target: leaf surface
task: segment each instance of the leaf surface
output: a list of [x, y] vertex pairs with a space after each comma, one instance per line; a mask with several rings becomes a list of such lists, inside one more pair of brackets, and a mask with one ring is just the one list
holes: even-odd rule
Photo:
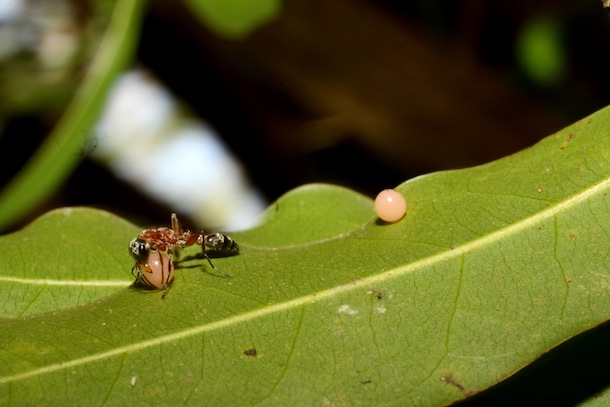
[[[384, 224], [375, 217], [371, 200], [347, 189], [325, 185], [310, 185], [287, 193], [268, 209], [259, 227], [231, 235], [242, 245], [240, 256], [213, 259], [215, 265], [234, 278], [219, 278], [191, 247], [181, 253], [174, 282], [163, 300], [160, 292], [128, 288], [132, 263], [125, 246], [140, 229], [108, 213], [85, 209], [63, 210], [50, 213], [22, 231], [0, 238], [3, 247], [19, 248], [1, 252], [0, 272], [3, 307], [0, 360], [0, 403], [67, 404], [321, 405], [447, 405], [493, 386], [568, 339], [610, 318], [610, 275], [608, 271], [610, 139], [605, 135], [610, 112], [607, 108], [538, 143], [530, 149], [480, 167], [425, 175], [396, 187], [408, 200], [408, 215], [396, 224]], [[28, 284], [35, 279], [66, 281], [66, 286]], [[103, 281], [113, 283], [101, 288], [74, 282]], [[44, 287], [45, 294], [18, 295]]]

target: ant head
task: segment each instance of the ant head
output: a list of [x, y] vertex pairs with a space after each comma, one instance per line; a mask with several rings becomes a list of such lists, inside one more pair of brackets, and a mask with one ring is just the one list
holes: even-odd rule
[[150, 245], [142, 239], [134, 238], [130, 243], [128, 248], [130, 255], [134, 258], [136, 262], [141, 263], [145, 263], [149, 256]]

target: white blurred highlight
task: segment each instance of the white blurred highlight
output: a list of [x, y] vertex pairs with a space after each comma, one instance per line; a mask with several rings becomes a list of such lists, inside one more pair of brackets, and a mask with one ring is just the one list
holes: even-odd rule
[[177, 106], [172, 96], [142, 71], [135, 70], [121, 76], [110, 95], [106, 109], [98, 125], [96, 133], [97, 144], [91, 155], [96, 159], [105, 162], [118, 177], [131, 183], [155, 199], [190, 216], [203, 226], [211, 226], [227, 231], [242, 229], [252, 226], [266, 205], [260, 194], [249, 184], [241, 167], [212, 130], [200, 121], [187, 117]]

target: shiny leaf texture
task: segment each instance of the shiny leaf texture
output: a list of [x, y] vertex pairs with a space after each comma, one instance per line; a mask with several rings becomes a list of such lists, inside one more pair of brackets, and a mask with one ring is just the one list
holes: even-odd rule
[[[406, 218], [389, 225], [376, 219], [371, 200], [349, 190], [326, 185], [309, 185], [287, 193], [269, 208], [258, 228], [233, 234], [243, 249], [238, 256], [213, 259], [216, 266], [234, 277], [221, 279], [197, 254], [197, 248], [185, 249], [177, 262], [176, 278], [163, 300], [160, 292], [129, 288], [131, 262], [125, 246], [140, 229], [106, 213], [87, 209], [59, 210], [46, 215], [22, 231], [0, 238], [6, 249], [0, 255], [1, 297], [5, 311], [0, 334], [0, 404], [43, 404], [344, 405], [448, 405], [495, 385], [567, 340], [610, 318], [610, 277], [608, 259], [610, 188], [610, 140], [606, 135], [610, 114], [607, 108], [521, 152], [489, 164], [465, 170], [436, 173], [412, 179], [397, 187], [409, 202]], [[103, 289], [87, 282], [107, 282]]]

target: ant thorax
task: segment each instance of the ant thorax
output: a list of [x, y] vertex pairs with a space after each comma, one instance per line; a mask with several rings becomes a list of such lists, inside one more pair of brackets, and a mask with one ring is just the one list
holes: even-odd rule
[[170, 228], [162, 227], [164, 228], [152, 229], [146, 229], [139, 234], [138, 238], [144, 241], [149, 245], [151, 249], [164, 252], [172, 249], [174, 246], [182, 247], [181, 241], [176, 237], [176, 233]]

